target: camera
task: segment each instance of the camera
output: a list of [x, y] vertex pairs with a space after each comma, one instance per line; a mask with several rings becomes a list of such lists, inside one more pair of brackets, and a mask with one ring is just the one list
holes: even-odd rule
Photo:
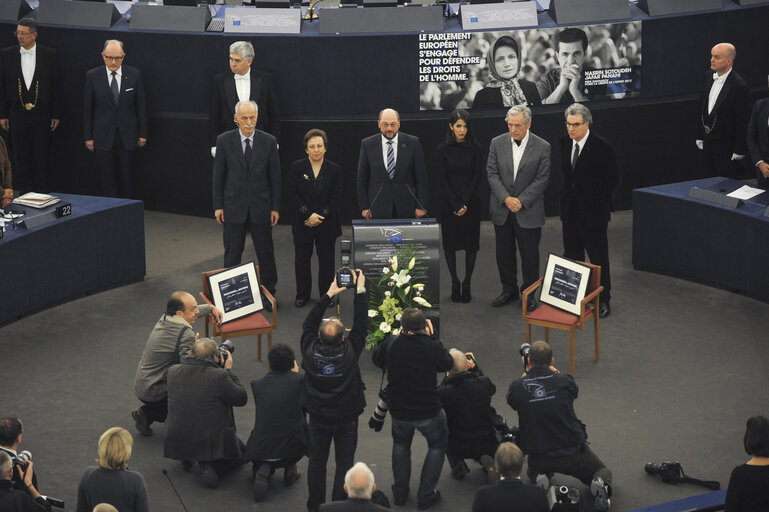
[[523, 343], [520, 347], [519, 352], [522, 358], [523, 358], [523, 362], [524, 370], [528, 369], [529, 363], [529, 354], [532, 346], [528, 343]]
[[656, 463], [650, 462], [646, 464], [644, 468], [647, 474], [652, 475], [660, 475], [664, 483], [671, 483], [677, 481], [682, 477], [683, 471], [681, 465], [678, 461], [666, 461], [661, 463]]
[[21, 471], [26, 471], [28, 466], [28, 462], [32, 460], [32, 455], [29, 451], [25, 450], [17, 453], [16, 457], [13, 458], [13, 464], [19, 467]]
[[389, 408], [389, 394], [387, 388], [384, 388], [380, 390], [379, 395], [380, 399], [377, 404], [374, 412], [369, 420], [369, 427], [378, 433], [382, 430], [387, 412]]
[[352, 265], [352, 242], [349, 240], [342, 240], [340, 245], [341, 261], [341, 267], [336, 272], [336, 278], [337, 286], [341, 288], [342, 287], [350, 288], [354, 287], [356, 279], [356, 273], [350, 268]]
[[230, 356], [230, 354], [234, 354], [235, 348], [233, 342], [230, 340], [225, 340], [219, 347], [219, 351], [222, 356], [222, 361], [219, 365], [224, 368], [224, 364]]
[[568, 512], [581, 510], [580, 504], [581, 496], [579, 489], [563, 485], [557, 486], [553, 485], [548, 492], [548, 499], [551, 504], [551, 511], [556, 512]]

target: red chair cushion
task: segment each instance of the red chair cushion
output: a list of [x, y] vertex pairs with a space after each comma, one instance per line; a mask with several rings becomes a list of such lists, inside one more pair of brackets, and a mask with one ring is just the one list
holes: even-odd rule
[[[526, 316], [531, 320], [544, 321], [570, 326], [576, 324], [579, 320], [579, 316], [561, 310], [553, 307], [547, 304], [542, 303], [539, 307]], [[592, 304], [587, 306], [592, 309]]]
[[255, 313], [223, 324], [218, 328], [225, 334], [234, 333], [234, 332], [258, 329], [266, 329], [271, 327], [271, 323], [266, 319], [262, 313]]

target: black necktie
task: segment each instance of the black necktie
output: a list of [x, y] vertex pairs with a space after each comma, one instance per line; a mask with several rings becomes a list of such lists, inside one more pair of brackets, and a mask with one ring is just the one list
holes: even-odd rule
[[252, 153], [252, 148], [250, 143], [250, 139], [246, 138], [248, 139], [245, 139], [245, 149], [244, 153], [245, 161], [247, 169], [250, 169]]
[[520, 146], [522, 142], [522, 140], [515, 140], [514, 138], [514, 143], [515, 141], [516, 145], [520, 147]]
[[579, 144], [575, 144], [574, 149], [572, 161], [572, 169], [575, 169], [578, 159], [580, 151], [580, 147]]
[[112, 71], [111, 73], [112, 77], [111, 86], [110, 86], [116, 103], [118, 102], [119, 98], [119, 90], [116, 78], [116, 71]]

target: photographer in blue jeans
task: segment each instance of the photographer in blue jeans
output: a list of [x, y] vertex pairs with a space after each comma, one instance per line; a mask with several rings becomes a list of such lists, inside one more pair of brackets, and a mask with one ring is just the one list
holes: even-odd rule
[[401, 334], [382, 343], [373, 353], [373, 363], [386, 370], [388, 378], [388, 402], [392, 420], [393, 451], [392, 462], [394, 481], [392, 489], [395, 505], [404, 505], [408, 496], [411, 471], [411, 444], [416, 429], [426, 438], [428, 448], [421, 473], [419, 488], [417, 493], [418, 509], [426, 510], [440, 500], [440, 494], [436, 489], [444, 461], [448, 438], [448, 429], [445, 414], [441, 407], [436, 373], [447, 371], [453, 367], [453, 358], [434, 335], [432, 324], [425, 317], [422, 311], [415, 308], [408, 308], [403, 311], [401, 319]]

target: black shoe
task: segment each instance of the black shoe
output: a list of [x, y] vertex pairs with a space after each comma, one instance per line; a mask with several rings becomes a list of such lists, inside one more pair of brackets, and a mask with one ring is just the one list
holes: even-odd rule
[[610, 305], [608, 299], [607, 301], [600, 302], [599, 309], [599, 316], [600, 318], [604, 318], [608, 317], [611, 313], [611, 310]]
[[258, 469], [256, 473], [253, 485], [252, 494], [254, 501], [259, 502], [263, 501], [266, 497], [268, 489], [268, 481], [271, 471], [269, 464], [263, 464]]
[[469, 303], [471, 300], [471, 290], [469, 285], [463, 285], [462, 288], [462, 292], [461, 299], [463, 303]]
[[424, 501], [419, 503], [417, 507], [420, 510], [425, 510], [429, 508], [439, 502], [441, 498], [440, 492], [436, 490], [431, 496]]
[[132, 419], [134, 420], [136, 429], [141, 435], [146, 436], [152, 436], [153, 432], [150, 426], [153, 421], [149, 420], [141, 409], [137, 409], [131, 413]]
[[294, 303], [295, 307], [299, 308], [303, 307], [308, 303], [308, 299], [304, 298], [297, 298]]
[[527, 299], [527, 313], [530, 313], [534, 311], [538, 306], [537, 300], [536, 299], [533, 295], [529, 295]]
[[459, 282], [452, 284], [451, 299], [454, 302], [460, 302], [462, 297], [461, 295], [460, 286]]
[[208, 487], [214, 489], [218, 487], [219, 481], [219, 477], [211, 464], [206, 462], [199, 462], [201, 469], [201, 477], [204, 484]]
[[451, 468], [451, 476], [457, 480], [461, 480], [469, 473], [469, 469], [465, 461], [461, 459], [455, 466]]
[[492, 307], [500, 307], [508, 304], [518, 299], [517, 295], [511, 293], [503, 292], [492, 302]]
[[301, 470], [295, 465], [288, 467], [284, 468], [284, 485], [291, 485], [299, 479], [301, 475]]

